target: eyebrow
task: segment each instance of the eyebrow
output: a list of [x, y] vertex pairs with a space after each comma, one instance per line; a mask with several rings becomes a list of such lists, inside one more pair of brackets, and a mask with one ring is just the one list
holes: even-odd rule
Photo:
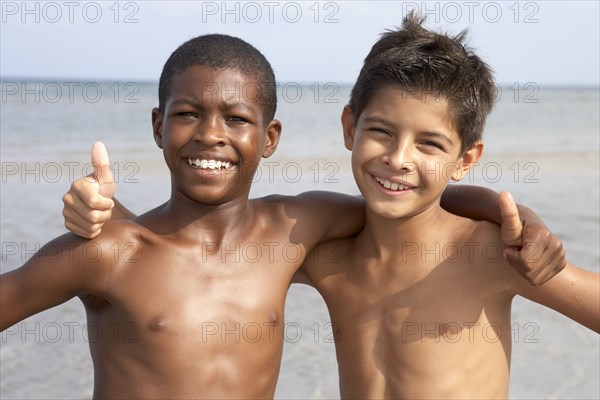
[[250, 113], [256, 113], [256, 111], [251, 107], [244, 103], [245, 102], [237, 101], [229, 102], [223, 101], [222, 104], [227, 108], [236, 108], [238, 107], [243, 109]]
[[378, 117], [374, 116], [376, 117], [366, 117], [363, 122], [372, 123], [379, 123], [388, 127], [393, 128], [397, 128], [397, 125], [385, 119]]
[[177, 99], [169, 102], [169, 106], [188, 105], [196, 107], [200, 103], [194, 100], [190, 100], [185, 98], [180, 98], [182, 99]]
[[447, 143], [448, 145], [453, 146], [454, 144], [454, 142], [449, 138], [445, 135], [441, 133], [433, 131], [428, 131], [423, 133], [426, 136], [430, 137], [434, 137]]
[[[221, 105], [228, 109], [235, 108], [242, 108], [246, 111], [251, 113], [255, 113], [254, 109], [250, 107], [243, 102], [239, 101], [230, 101], [222, 100]], [[194, 99], [183, 98], [179, 98], [170, 102], [169, 106], [171, 107], [175, 106], [184, 105], [188, 105], [194, 107], [201, 107], [202, 102], [198, 101]]]

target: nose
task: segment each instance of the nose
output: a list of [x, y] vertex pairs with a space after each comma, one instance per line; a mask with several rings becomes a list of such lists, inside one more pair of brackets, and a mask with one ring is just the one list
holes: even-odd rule
[[416, 164], [413, 151], [413, 146], [406, 140], [401, 141], [397, 141], [389, 148], [387, 153], [383, 156], [383, 162], [391, 169], [395, 171], [401, 171], [407, 173], [413, 172], [415, 170]]
[[194, 133], [193, 138], [194, 141], [202, 143], [208, 146], [214, 146], [226, 143], [225, 142], [225, 137], [224, 133], [225, 127], [219, 122], [218, 118], [210, 117], [203, 119], [197, 127]]

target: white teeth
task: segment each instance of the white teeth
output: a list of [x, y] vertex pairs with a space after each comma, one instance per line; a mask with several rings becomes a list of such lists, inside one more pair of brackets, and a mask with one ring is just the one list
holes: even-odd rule
[[187, 160], [188, 164], [197, 168], [204, 169], [209, 169], [213, 170], [218, 169], [226, 169], [230, 168], [231, 164], [230, 162], [220, 161], [214, 160], [198, 159], [194, 159], [188, 158]]
[[401, 191], [405, 190], [409, 188], [408, 186], [399, 184], [395, 182], [392, 182], [388, 180], [376, 177], [377, 182], [379, 182], [384, 188], [389, 189], [395, 191]]

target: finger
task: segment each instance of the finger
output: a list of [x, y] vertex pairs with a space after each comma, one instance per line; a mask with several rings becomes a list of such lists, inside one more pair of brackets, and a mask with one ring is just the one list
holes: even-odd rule
[[104, 223], [111, 218], [111, 211], [99, 212], [91, 216], [89, 215], [79, 215], [74, 209], [65, 207], [63, 210], [63, 215], [65, 219], [65, 226], [68, 226], [70, 230], [74, 233], [80, 234], [82, 231], [92, 234], [100, 230]]
[[[524, 263], [531, 266], [532, 270], [530, 273], [532, 283], [536, 285], [540, 285], [548, 281], [562, 270], [566, 265], [564, 249], [561, 242], [557, 238], [553, 237], [540, 242], [540, 246], [545, 245], [545, 248], [536, 248], [528, 245], [523, 248], [522, 253], [527, 253], [521, 257], [524, 257]], [[530, 250], [526, 250], [526, 247], [530, 247]], [[526, 232], [525, 237], [528, 237]]]
[[77, 235], [89, 239], [94, 237], [98, 234], [102, 224], [93, 224], [87, 221], [69, 208], [63, 208], [63, 215], [65, 219], [65, 226], [68, 230]]
[[503, 242], [507, 245], [512, 246], [519, 246], [522, 244], [523, 224], [520, 219], [518, 210], [515, 202], [512, 196], [509, 192], [501, 192], [499, 195], [499, 206], [502, 219], [501, 232]]
[[63, 210], [63, 215], [65, 219], [65, 227], [79, 236], [87, 238], [92, 238], [98, 235], [103, 224], [111, 218], [112, 211], [100, 211], [91, 209], [82, 203], [76, 196], [74, 197], [67, 193], [63, 198], [64, 205]]
[[563, 270], [566, 266], [566, 260], [563, 260], [563, 262], [556, 263], [552, 268], [546, 268], [537, 276], [536, 276], [532, 282], [535, 285], [542, 285], [551, 279]]
[[109, 159], [105, 145], [101, 142], [95, 142], [92, 148], [92, 163], [94, 170], [94, 178], [99, 184], [99, 193], [105, 197], [111, 198], [114, 196], [116, 189], [112, 172], [110, 169], [110, 164]]
[[101, 230], [96, 231], [92, 233], [85, 230], [76, 225], [72, 225], [69, 221], [65, 221], [65, 227], [71, 232], [76, 235], [86, 239], [92, 239], [97, 236], [101, 233]]
[[100, 191], [100, 183], [83, 178], [73, 183], [71, 189], [68, 194], [71, 193], [73, 197], [73, 201], [72, 205], [77, 208], [81, 215], [85, 207], [86, 211], [93, 210], [100, 210], [102, 211], [112, 209], [114, 206], [114, 202], [110, 197], [106, 197], [99, 193]]
[[521, 275], [529, 279], [527, 275], [531, 271], [523, 261], [522, 255], [520, 250], [521, 249], [514, 247], [504, 249], [503, 254], [507, 260], [516, 271]]
[[523, 230], [521, 255], [524, 264], [526, 264], [531, 270], [531, 275], [535, 277], [541, 273], [552, 261], [552, 257], [555, 252], [552, 247], [548, 247], [551, 243], [547, 230], [535, 229], [540, 228], [533, 225], [525, 224]]
[[84, 215], [84, 213], [96, 210], [101, 211], [106, 211], [111, 210], [114, 206], [114, 202], [111, 198], [105, 197], [98, 193], [90, 193], [86, 192], [81, 194], [79, 201], [74, 204], [80, 214]]
[[538, 275], [533, 277], [530, 281], [531, 284], [535, 286], [539, 286], [543, 284], [549, 280], [554, 275], [551, 275], [550, 271], [545, 270], [541, 270], [539, 274]]

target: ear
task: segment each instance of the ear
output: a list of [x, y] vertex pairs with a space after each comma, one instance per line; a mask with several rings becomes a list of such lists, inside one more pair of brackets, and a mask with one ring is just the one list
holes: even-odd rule
[[162, 149], [163, 148], [162, 139], [162, 133], [163, 113], [157, 108], [153, 108], [152, 113], [152, 123], [154, 139], [158, 147]]
[[282, 126], [279, 120], [273, 119], [265, 129], [265, 143], [263, 149], [262, 157], [267, 158], [271, 156], [275, 151], [277, 147], [279, 142], [282, 129]]
[[455, 171], [451, 176], [451, 180], [458, 181], [464, 178], [472, 167], [477, 164], [481, 157], [483, 152], [484, 144], [482, 141], [478, 141], [468, 150], [467, 150], [457, 162], [457, 167]]
[[343, 127], [344, 142], [345, 146], [348, 150], [352, 150], [354, 144], [355, 124], [354, 117], [349, 105], [346, 105], [343, 110], [341, 118], [342, 127]]

